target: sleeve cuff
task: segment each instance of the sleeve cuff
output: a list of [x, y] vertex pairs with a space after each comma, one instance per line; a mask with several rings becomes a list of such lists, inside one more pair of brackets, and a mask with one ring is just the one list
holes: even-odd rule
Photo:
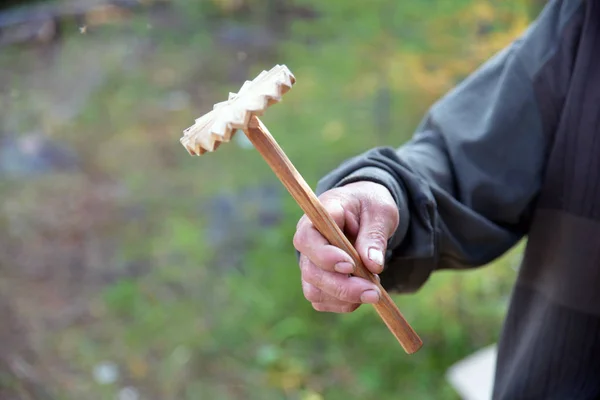
[[389, 172], [376, 167], [368, 166], [358, 169], [334, 183], [330, 183], [325, 187], [320, 183], [317, 189], [318, 194], [334, 188], [344, 186], [351, 183], [362, 181], [368, 181], [380, 184], [387, 188], [396, 202], [399, 212], [399, 224], [396, 230], [388, 241], [386, 256], [386, 262], [390, 259], [394, 249], [398, 247], [407, 233], [410, 221], [410, 214], [408, 208], [408, 203], [402, 183], [397, 180]]

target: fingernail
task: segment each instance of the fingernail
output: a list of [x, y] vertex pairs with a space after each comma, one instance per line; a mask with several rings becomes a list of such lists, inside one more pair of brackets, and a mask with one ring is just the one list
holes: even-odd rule
[[340, 262], [336, 264], [335, 263], [334, 270], [339, 273], [349, 274], [354, 272], [354, 266], [352, 263], [348, 262]]
[[370, 260], [381, 266], [383, 266], [384, 262], [384, 258], [383, 253], [381, 250], [374, 248], [370, 248], [368, 252], [368, 256]]
[[376, 303], [380, 300], [380, 296], [378, 292], [375, 290], [366, 290], [361, 294], [361, 298], [360, 298], [362, 303], [371, 304]]

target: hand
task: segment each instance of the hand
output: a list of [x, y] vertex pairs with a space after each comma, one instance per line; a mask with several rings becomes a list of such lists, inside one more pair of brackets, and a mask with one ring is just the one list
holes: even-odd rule
[[[299, 262], [302, 278], [302, 286], [304, 295], [317, 311], [343, 313], [355, 311], [362, 303], [375, 303], [379, 301], [380, 293], [376, 285], [367, 280], [349, 275], [354, 272], [355, 266], [350, 256], [342, 250], [331, 245], [314, 227], [305, 214], [299, 221], [293, 241], [295, 247], [301, 254]], [[318, 198], [357, 250], [364, 264], [373, 274], [382, 273], [387, 242], [397, 228], [399, 221], [399, 214], [397, 206], [391, 194], [386, 187], [373, 182], [361, 181], [325, 192]]]

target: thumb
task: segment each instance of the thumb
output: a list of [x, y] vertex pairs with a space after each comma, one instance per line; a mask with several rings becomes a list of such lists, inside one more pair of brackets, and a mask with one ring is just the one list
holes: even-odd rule
[[360, 216], [360, 225], [358, 235], [355, 244], [356, 249], [359, 253], [364, 264], [373, 274], [380, 274], [383, 270], [388, 240], [391, 237], [398, 225], [398, 213], [395, 207], [380, 204], [364, 208]]

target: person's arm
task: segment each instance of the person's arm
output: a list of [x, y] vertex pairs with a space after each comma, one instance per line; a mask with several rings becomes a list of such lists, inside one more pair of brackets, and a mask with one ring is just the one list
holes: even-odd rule
[[384, 273], [380, 274], [383, 286], [390, 290], [409, 292], [419, 289], [434, 270], [448, 268], [467, 268], [481, 266], [502, 255], [527, 234], [532, 209], [543, 179], [546, 155], [568, 86], [570, 70], [569, 54], [577, 42], [577, 26], [580, 22], [584, 1], [572, 0], [552, 0], [523, 36], [491, 59], [431, 108], [412, 139], [398, 149], [386, 147], [373, 149], [345, 162], [321, 180], [317, 187], [317, 195], [354, 182], [371, 181], [385, 186], [393, 196], [400, 212], [399, 225], [389, 240]]

